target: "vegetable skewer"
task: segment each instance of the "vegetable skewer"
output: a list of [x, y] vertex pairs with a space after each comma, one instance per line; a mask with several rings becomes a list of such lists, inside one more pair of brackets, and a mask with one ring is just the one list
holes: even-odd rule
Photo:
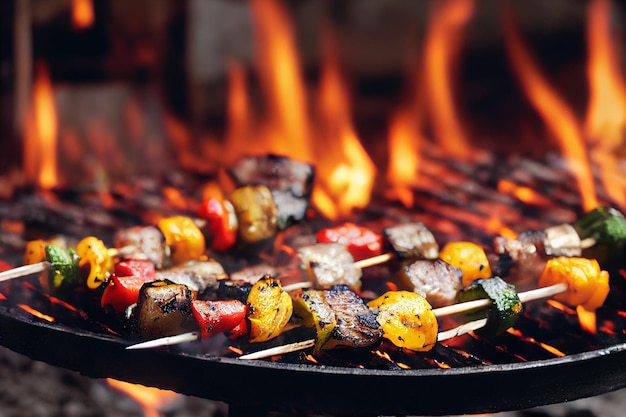
[[[126, 349], [143, 349], [174, 345], [194, 341], [200, 339], [200, 332], [194, 331], [173, 336], [169, 336], [139, 343], [128, 346]], [[435, 317], [439, 318], [491, 306], [494, 303], [489, 298], [465, 302], [432, 310]], [[548, 298], [560, 293], [567, 291], [568, 286], [564, 283], [559, 283], [551, 286], [528, 291], [518, 294], [520, 301], [524, 303], [544, 298]], [[437, 339], [439, 341], [446, 340], [483, 327], [487, 322], [486, 318], [475, 321], [463, 324], [456, 328], [439, 333]], [[276, 353], [272, 350], [268, 352], [268, 356], [281, 353], [286, 353], [294, 351], [289, 349], [301, 350], [308, 348], [311, 342], [307, 340], [295, 344], [285, 345], [284, 351]], [[312, 339], [313, 345], [316, 340]]]

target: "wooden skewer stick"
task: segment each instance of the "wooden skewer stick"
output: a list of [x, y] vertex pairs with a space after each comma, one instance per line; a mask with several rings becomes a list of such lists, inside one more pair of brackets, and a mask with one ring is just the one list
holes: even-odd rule
[[302, 341], [280, 346], [274, 347], [244, 355], [237, 358], [240, 359], [249, 360], [252, 359], [260, 359], [277, 355], [289, 353], [306, 349], [315, 346], [315, 339], [307, 339], [309, 340]]
[[51, 263], [47, 261], [43, 261], [38, 263], [33, 264], [29, 264], [14, 268], [6, 271], [0, 272], [0, 282], [9, 280], [33, 274], [42, 272], [47, 270], [51, 267]]
[[364, 259], [354, 262], [354, 265], [360, 268], [365, 268], [381, 264], [386, 262], [392, 259], [395, 255], [392, 253], [385, 253], [380, 255], [369, 258]]
[[182, 334], [155, 339], [140, 343], [131, 345], [126, 347], [126, 350], [143, 349], [165, 346], [180, 344], [193, 341], [198, 340], [200, 336], [199, 332], [188, 332]]
[[445, 331], [438, 333], [437, 337], [437, 341], [444, 341], [467, 333], [471, 331], [479, 329], [483, 327], [487, 324], [487, 318], [477, 320], [465, 323], [455, 328]]
[[[386, 253], [369, 258], [363, 259], [359, 261], [354, 262], [354, 265], [361, 269], [381, 264], [387, 262], [395, 256], [393, 253]], [[311, 287], [313, 283], [309, 281], [302, 281], [304, 282], [299, 282], [282, 287], [284, 291], [289, 292], [300, 289]]]

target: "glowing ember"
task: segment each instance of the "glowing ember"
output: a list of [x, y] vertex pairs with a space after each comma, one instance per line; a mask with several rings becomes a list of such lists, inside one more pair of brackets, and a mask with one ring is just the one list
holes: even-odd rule
[[571, 315], [576, 314], [576, 311], [570, 308], [559, 302], [552, 299], [546, 301], [552, 307]]
[[451, 155], [459, 157], [467, 157], [471, 155], [471, 150], [460, 122], [458, 112], [455, 106], [454, 93], [452, 89], [456, 66], [454, 61], [458, 56], [464, 34], [463, 29], [474, 13], [474, 0], [452, 0], [445, 2], [433, 2], [433, 11], [428, 28], [424, 54], [425, 65], [424, 72], [425, 81], [423, 85], [427, 93], [436, 138]]
[[507, 48], [514, 72], [522, 85], [528, 98], [542, 117], [548, 129], [558, 141], [562, 153], [569, 165], [571, 171], [577, 181], [579, 191], [582, 198], [582, 204], [584, 211], [590, 211], [598, 206], [594, 181], [581, 128], [572, 110], [550, 85], [538, 66], [524, 42], [515, 23], [509, 6], [505, 15], [505, 24], [504, 31]]
[[503, 179], [498, 180], [498, 191], [513, 195], [519, 200], [527, 204], [532, 205], [549, 206], [554, 203], [548, 198], [542, 195], [530, 187], [522, 186], [516, 184], [509, 180]]
[[556, 356], [561, 357], [565, 356], [565, 353], [550, 345], [542, 342], [540, 342], [533, 338], [525, 336], [521, 331], [511, 328], [506, 331], [507, 332], [518, 337], [527, 342], [537, 345]]
[[72, 14], [72, 21], [73, 25], [76, 29], [81, 30], [85, 29], [91, 26], [95, 19], [94, 7], [92, 1], [93, 0], [72, 0], [71, 10]]
[[181, 395], [171, 391], [158, 389], [137, 384], [134, 384], [109, 378], [106, 378], [107, 383], [116, 389], [127, 394], [141, 405], [144, 410], [144, 417], [158, 417], [164, 415], [159, 410], [171, 402], [179, 398]]
[[243, 351], [239, 348], [229, 345], [227, 349], [233, 352], [238, 355], [243, 355]]
[[18, 304], [18, 307], [34, 316], [47, 321], [50, 322], [55, 322], [55, 321], [54, 317], [45, 314], [25, 304]]
[[491, 217], [486, 224], [486, 231], [491, 234], [499, 234], [499, 235], [509, 239], [517, 239], [517, 233], [510, 228], [504, 225], [500, 217]]

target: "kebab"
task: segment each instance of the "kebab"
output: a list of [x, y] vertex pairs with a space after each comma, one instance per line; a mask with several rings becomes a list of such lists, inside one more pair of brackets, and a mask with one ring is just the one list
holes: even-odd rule
[[290, 225], [305, 218], [313, 188], [314, 170], [312, 165], [290, 159], [284, 156], [269, 154], [270, 155], [245, 157], [225, 171], [234, 183], [234, 190], [228, 199], [212, 197], [203, 200], [198, 209], [197, 216], [206, 220], [209, 238], [209, 246], [216, 251], [227, 251], [237, 243], [249, 245], [264, 241]]
[[527, 231], [520, 234], [517, 239], [508, 239], [501, 236], [494, 238], [494, 250], [498, 257], [495, 267], [502, 276], [508, 275], [515, 272], [514, 267], [519, 266], [517, 273], [519, 284], [524, 285], [524, 276], [533, 276], [541, 271], [547, 259], [562, 256], [582, 257], [596, 259], [603, 265], [626, 257], [626, 217], [616, 209], [608, 207], [599, 207], [583, 215], [572, 224], [564, 224], [537, 231]]
[[[477, 280], [462, 289], [458, 296], [459, 304], [433, 309], [425, 298], [416, 293], [405, 291], [391, 291], [367, 304], [375, 313], [364, 311], [362, 301], [348, 286], [338, 286], [324, 290], [306, 290], [298, 293], [294, 298], [294, 310], [296, 315], [302, 318], [304, 325], [314, 328], [316, 332], [316, 340], [286, 345], [284, 353], [311, 345], [318, 351], [323, 348], [333, 348], [339, 346], [361, 347], [375, 343], [381, 337], [386, 337], [396, 346], [419, 351], [429, 350], [432, 344], [433, 336], [440, 341], [482, 328], [488, 334], [499, 334], [513, 325], [521, 313], [523, 303], [536, 299], [554, 296], [571, 305], [581, 305], [590, 311], [601, 306], [608, 293], [608, 272], [600, 270], [596, 260], [562, 257], [555, 259], [555, 263], [542, 274], [538, 284], [548, 286], [517, 295], [514, 287], [498, 277]], [[434, 328], [431, 314], [437, 318], [478, 309], [490, 307], [486, 317], [438, 334]], [[196, 339], [188, 334], [140, 343], [129, 348], [154, 347]], [[373, 326], [372, 316], [379, 323]], [[276, 353], [278, 349], [274, 348], [270, 352]], [[260, 357], [260, 352], [251, 357]]]
[[61, 248], [42, 240], [29, 241], [25, 249], [24, 266], [0, 273], [0, 281], [25, 275], [49, 271], [48, 279], [41, 279], [43, 287], [53, 291], [61, 286], [61, 280], [68, 279], [66, 287], [78, 284], [78, 273], [73, 270], [84, 269], [88, 271], [83, 282], [89, 289], [96, 289], [108, 280], [113, 269], [114, 259], [147, 259], [159, 269], [167, 265], [178, 264], [204, 257], [205, 243], [204, 236], [191, 218], [184, 216], [173, 216], [160, 219], [156, 225], [144, 226], [135, 226], [118, 232], [115, 239], [116, 248], [107, 248], [101, 240], [93, 236], [84, 237], [77, 245], [76, 250], [67, 248], [67, 253]]
[[[608, 294], [608, 291], [607, 292]], [[606, 294], [605, 295], [606, 297]]]
[[[418, 259], [435, 259], [438, 254], [438, 245], [432, 233], [422, 222], [408, 222], [392, 226], [384, 229], [384, 237], [365, 227], [350, 223], [345, 223], [335, 227], [323, 229], [317, 232], [316, 237], [319, 243], [302, 247], [297, 250], [300, 267], [307, 272], [309, 279], [321, 288], [329, 288], [335, 285], [348, 285], [355, 289], [359, 289], [363, 268], [381, 264], [397, 257], [405, 262]], [[382, 253], [385, 243], [393, 248], [392, 252]]]

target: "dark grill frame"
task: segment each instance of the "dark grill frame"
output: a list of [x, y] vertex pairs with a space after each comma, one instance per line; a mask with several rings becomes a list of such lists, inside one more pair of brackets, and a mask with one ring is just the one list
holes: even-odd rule
[[336, 415], [418, 414], [423, 415], [441, 415], [498, 412], [568, 401], [592, 396], [626, 387], [626, 343], [554, 359], [509, 364], [466, 367], [447, 369], [401, 370], [359, 369], [262, 361], [241, 361], [237, 359], [179, 352], [174, 349], [128, 351], [124, 348], [132, 342], [127, 339], [80, 330], [56, 323], [48, 323], [10, 307], [0, 304], [0, 342], [3, 346], [37, 360], [76, 371], [93, 378], [113, 378], [175, 391], [183, 394], [227, 402], [235, 409], [245, 403], [245, 409], [292, 412], [330, 413]]

